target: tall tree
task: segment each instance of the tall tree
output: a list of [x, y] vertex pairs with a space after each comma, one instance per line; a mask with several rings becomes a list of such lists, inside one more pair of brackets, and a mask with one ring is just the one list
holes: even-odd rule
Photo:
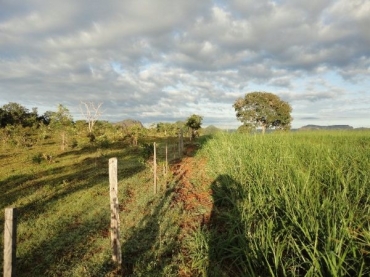
[[7, 125], [17, 125], [23, 127], [27, 127], [38, 126], [38, 123], [42, 121], [38, 114], [38, 108], [34, 107], [31, 112], [23, 106], [17, 103], [13, 102], [9, 102], [9, 103], [4, 105], [0, 110], [0, 127], [4, 127]]
[[201, 126], [203, 118], [202, 116], [193, 114], [187, 120], [185, 124], [185, 125], [191, 129], [191, 138], [194, 139], [198, 134], [197, 130], [201, 128]]
[[6, 116], [6, 124], [13, 125], [26, 125], [27, 119], [29, 115], [29, 110], [23, 106], [17, 103], [13, 102], [9, 102], [8, 104], [4, 104], [2, 108]]
[[241, 121], [247, 128], [254, 128], [261, 127], [263, 134], [266, 129], [273, 127], [277, 129], [287, 130], [290, 129], [292, 119], [291, 114], [292, 108], [288, 103], [280, 99], [277, 95], [266, 92], [253, 92], [245, 95], [245, 98], [238, 98], [235, 102], [233, 106], [235, 109], [237, 119]]

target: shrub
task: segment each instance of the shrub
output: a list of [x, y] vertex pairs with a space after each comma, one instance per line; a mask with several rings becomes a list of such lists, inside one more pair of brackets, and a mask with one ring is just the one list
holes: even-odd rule
[[40, 153], [33, 155], [31, 159], [33, 163], [38, 164], [40, 164], [43, 159], [43, 155]]

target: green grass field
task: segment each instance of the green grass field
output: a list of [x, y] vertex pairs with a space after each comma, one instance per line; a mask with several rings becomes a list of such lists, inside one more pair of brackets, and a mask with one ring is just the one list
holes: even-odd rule
[[[4, 229], [4, 208], [9, 207], [18, 207], [17, 258], [17, 276], [116, 276], [120, 273], [111, 261], [109, 188], [108, 161], [111, 157], [118, 157], [119, 198], [121, 214], [121, 242], [124, 259], [123, 268], [127, 276], [167, 275], [176, 272], [176, 263], [167, 260], [177, 259], [176, 255], [172, 255], [179, 224], [177, 222], [178, 207], [168, 208], [173, 194], [170, 182], [164, 192], [165, 181], [161, 175], [158, 186], [162, 186], [162, 191], [156, 195], [153, 194], [153, 178], [152, 167], [145, 161], [148, 149], [141, 147], [133, 147], [124, 142], [105, 143], [104, 147], [89, 144], [62, 152], [54, 140], [50, 139], [32, 147], [19, 147], [3, 146], [0, 157], [0, 207], [2, 211], [0, 215], [0, 228], [2, 234]], [[158, 150], [159, 162], [163, 161], [165, 139], [156, 139], [162, 148]], [[41, 157], [43, 152], [53, 156], [51, 163]], [[0, 243], [1, 255], [3, 252], [3, 239]], [[0, 262], [1, 273], [3, 270], [3, 258]], [[150, 143], [154, 140], [148, 138], [145, 143]]]
[[335, 132], [299, 132], [295, 133], [248, 136], [238, 134], [228, 135], [222, 134], [209, 141], [202, 150], [202, 154], [208, 157], [208, 170], [214, 181], [211, 185], [213, 193], [214, 205], [209, 226], [204, 227], [194, 234], [193, 239], [198, 246], [193, 252], [196, 268], [204, 276], [370, 276], [370, 132]]
[[[108, 159], [118, 157], [118, 170], [123, 270], [127, 276], [369, 276], [370, 270], [370, 133], [357, 131], [298, 132], [261, 135], [223, 134], [200, 138], [200, 148], [194, 159], [206, 161], [207, 182], [195, 171], [191, 182], [203, 192], [212, 192], [213, 206], [208, 222], [198, 222], [196, 229], [180, 240], [182, 222], [187, 215], [179, 202], [175, 201], [176, 189], [182, 183], [175, 183], [171, 177], [160, 176], [160, 193], [153, 195], [152, 165], [145, 160], [145, 147], [133, 147], [124, 142], [106, 142], [100, 145], [83, 145], [61, 152], [57, 143], [51, 139], [30, 147], [2, 146], [0, 154], [0, 209], [11, 206], [19, 208], [18, 227], [17, 276], [118, 276], [119, 272], [112, 262], [109, 234], [110, 215], [109, 202]], [[163, 166], [165, 138], [150, 138], [145, 143], [157, 141], [159, 145], [159, 164]], [[54, 156], [51, 164], [42, 158], [42, 153]], [[4, 229], [4, 213], [0, 212], [0, 230]], [[176, 158], [176, 148], [173, 149], [169, 157]], [[1, 239], [0, 250], [3, 253], [3, 243]], [[2, 272], [3, 262], [0, 258], [0, 268]]]

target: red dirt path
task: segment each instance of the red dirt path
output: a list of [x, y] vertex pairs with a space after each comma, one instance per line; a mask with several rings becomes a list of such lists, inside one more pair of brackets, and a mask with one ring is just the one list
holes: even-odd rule
[[[192, 157], [198, 148], [194, 145], [188, 145], [184, 147], [186, 155], [180, 160], [172, 164], [171, 170], [177, 181], [176, 189], [175, 190], [176, 194], [174, 199], [174, 203], [182, 205], [184, 212], [181, 225], [180, 224], [181, 231], [179, 235], [179, 240], [181, 240], [193, 230], [209, 222], [213, 205], [212, 196], [212, 192], [210, 188], [212, 181], [206, 174], [205, 170], [206, 160], [204, 159]], [[180, 269], [179, 276], [184, 277], [192, 276]], [[183, 249], [184, 255], [187, 249]]]
[[175, 201], [181, 203], [185, 212], [193, 216], [189, 219], [196, 222], [188, 222], [188, 225], [184, 223], [184, 228], [189, 227], [191, 228], [199, 225], [199, 223], [203, 224], [207, 224], [209, 220], [211, 209], [212, 211], [212, 198], [210, 186], [211, 182], [210, 178], [205, 175], [205, 168], [206, 160], [192, 157], [197, 149], [195, 145], [186, 145], [186, 156], [171, 166], [171, 169], [175, 177], [178, 181], [178, 185], [176, 187], [176, 192]]

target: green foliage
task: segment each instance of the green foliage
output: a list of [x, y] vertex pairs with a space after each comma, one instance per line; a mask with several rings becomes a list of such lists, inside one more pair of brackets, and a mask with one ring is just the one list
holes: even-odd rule
[[78, 146], [78, 140], [76, 138], [72, 138], [70, 146], [73, 150], [74, 149]]
[[157, 123], [156, 127], [157, 133], [161, 134], [165, 136], [176, 136], [179, 128], [178, 129], [178, 125], [175, 123], [167, 123], [159, 122], [161, 123]]
[[185, 125], [191, 129], [192, 131], [192, 138], [195, 138], [197, 135], [198, 137], [197, 129], [198, 131], [201, 127], [202, 122], [203, 118], [202, 116], [193, 114], [187, 119]]
[[8, 104], [3, 105], [0, 109], [0, 127], [4, 127], [7, 125], [19, 125], [23, 127], [28, 127], [37, 126], [42, 120], [38, 115], [37, 108], [33, 108], [31, 112], [23, 106], [17, 103], [13, 102], [9, 102]]
[[142, 156], [145, 160], [149, 159], [154, 153], [154, 148], [153, 144], [147, 143], [143, 143], [140, 145]]
[[109, 148], [111, 144], [107, 136], [105, 135], [103, 135], [99, 137], [97, 142], [98, 142], [99, 147], [106, 149], [108, 149]]
[[61, 150], [62, 148], [63, 152], [68, 144], [68, 140], [69, 138], [68, 136], [72, 131], [73, 124], [73, 120], [68, 108], [59, 103], [57, 111], [52, 113], [50, 119], [50, 126], [54, 131], [58, 133], [61, 139]]
[[190, 128], [196, 130], [200, 129], [202, 123], [203, 117], [198, 115], [193, 114], [186, 120], [186, 124], [185, 125]]
[[31, 159], [32, 159], [32, 162], [36, 164], [40, 164], [42, 162], [43, 158], [43, 157], [42, 153], [36, 153], [38, 154], [34, 154]]
[[30, 147], [38, 140], [33, 137], [33, 129], [32, 129], [28, 127], [25, 128], [20, 125], [7, 125], [7, 126], [1, 129], [0, 130], [0, 136], [2, 141], [4, 145], [6, 144], [19, 147]]
[[[139, 162], [142, 153], [135, 147], [130, 147], [123, 141], [113, 142], [113, 136], [98, 136], [94, 145], [84, 142], [71, 149], [61, 152], [56, 138], [47, 138], [41, 143], [27, 150], [7, 144], [2, 145], [0, 175], [0, 209], [10, 206], [18, 207], [17, 258], [17, 277], [47, 276], [118, 276], [119, 272], [111, 261], [109, 192], [108, 159], [116, 156], [118, 160], [119, 197], [121, 217], [121, 241], [125, 276], [178, 276], [179, 252], [178, 238], [180, 222], [180, 208], [173, 200], [175, 191], [170, 179], [164, 179], [157, 195], [152, 195], [152, 173], [151, 168]], [[0, 213], [0, 230], [4, 230], [4, 213]], [[3, 253], [3, 240], [0, 240], [0, 252]], [[0, 272], [4, 261], [0, 258]], [[158, 153], [164, 153], [163, 149], [158, 149]], [[52, 160], [45, 159], [52, 154]]]
[[88, 133], [87, 137], [88, 137], [90, 143], [96, 142], [95, 141], [96, 137], [95, 136], [93, 133]]
[[[369, 132], [304, 132], [248, 136], [237, 134], [221, 134], [208, 141], [201, 153], [209, 159], [208, 170], [213, 175], [212, 191], [214, 206], [209, 226], [203, 231], [203, 237], [208, 238], [209, 258], [207, 276], [366, 276], [370, 274], [369, 252], [370, 238], [369, 234], [370, 186], [370, 147]], [[200, 265], [204, 265], [204, 257], [198, 257]]]
[[52, 113], [50, 117], [50, 126], [54, 128], [61, 129], [63, 129], [72, 125], [73, 121], [73, 119], [68, 108], [67, 108], [61, 104], [59, 104], [57, 108], [57, 111]]
[[[109, 239], [109, 221], [108, 158], [118, 157], [119, 198], [121, 215], [121, 241], [125, 276], [368, 276], [370, 272], [369, 253], [370, 238], [368, 213], [370, 209], [370, 136], [368, 132], [316, 132], [275, 133], [264, 136], [221, 133], [201, 139], [200, 161], [207, 157], [207, 178], [212, 178], [208, 188], [202, 174], [194, 174], [191, 180], [197, 187], [204, 186], [203, 191], [211, 191], [213, 198], [213, 208], [209, 221], [202, 219], [202, 213], [192, 214], [181, 208], [178, 189], [171, 178], [161, 180], [158, 195], [152, 195], [152, 168], [149, 162], [142, 162], [144, 152], [153, 153], [153, 138], [143, 138], [144, 148], [129, 146], [126, 142], [116, 138], [115, 128], [104, 126], [94, 144], [88, 143], [85, 130], [82, 138], [74, 127], [73, 137], [79, 142], [75, 148], [61, 152], [55, 137], [45, 138], [27, 150], [7, 142], [1, 144], [0, 191], [0, 209], [10, 206], [19, 207], [17, 263], [18, 276], [116, 276], [120, 274], [112, 263]], [[159, 166], [164, 160], [164, 147], [170, 139], [154, 138], [158, 146], [157, 155]], [[195, 220], [202, 220], [203, 225], [185, 233], [181, 228]], [[27, 128], [27, 138], [35, 138], [39, 129]], [[4, 228], [4, 215], [0, 212], [0, 231]], [[46, 153], [53, 158], [42, 162], [45, 156], [39, 153]], [[172, 158], [178, 149], [170, 146]], [[0, 254], [3, 247], [0, 239]], [[0, 272], [3, 262], [0, 258]]]
[[235, 102], [233, 106], [235, 109], [237, 119], [241, 121], [246, 127], [251, 128], [262, 127], [263, 130], [273, 127], [280, 129], [286, 130], [290, 129], [292, 118], [290, 114], [292, 110], [291, 106], [287, 102], [283, 101], [277, 96], [271, 93], [263, 92], [253, 92], [245, 95], [245, 98], [238, 98]]
[[255, 129], [252, 126], [248, 125], [242, 125], [238, 127], [237, 132], [240, 133], [250, 133]]

